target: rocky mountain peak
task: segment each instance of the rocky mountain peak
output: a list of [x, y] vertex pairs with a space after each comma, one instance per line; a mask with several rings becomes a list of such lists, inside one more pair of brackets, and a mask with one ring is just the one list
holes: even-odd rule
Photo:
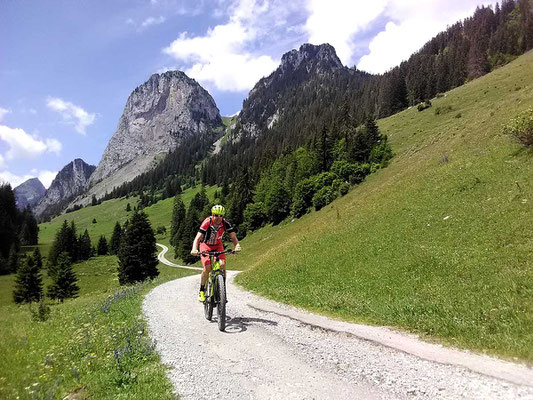
[[87, 188], [90, 177], [95, 170], [95, 166], [87, 164], [81, 159], [77, 158], [61, 169], [42, 198], [37, 204], [34, 209], [34, 213], [38, 217], [48, 213], [54, 214], [61, 210], [64, 202], [76, 196], [82, 192]]
[[32, 178], [17, 186], [14, 190], [15, 197], [18, 209], [22, 210], [28, 206], [32, 207], [34, 205], [45, 195], [46, 189], [43, 185], [38, 178]]
[[348, 73], [349, 69], [343, 66], [333, 47], [328, 44], [315, 45], [307, 43], [300, 46], [298, 50], [294, 49], [283, 55], [280, 66], [269, 76], [260, 80], [250, 92], [243, 105], [239, 118], [242, 128], [240, 132], [236, 132], [236, 137], [244, 133], [256, 137], [265, 129], [270, 129], [283, 118], [284, 111], [282, 104], [285, 96], [293, 97], [293, 92], [301, 90], [311, 83], [337, 73]]
[[298, 70], [302, 65], [309, 72], [313, 70], [320, 73], [344, 68], [333, 47], [328, 44], [316, 45], [305, 43], [297, 50], [295, 49], [283, 55], [281, 61], [280, 69], [284, 72]]
[[128, 98], [117, 128], [108, 145], [90, 181], [91, 186], [113, 175], [114, 179], [113, 185], [117, 186], [132, 179], [152, 166], [156, 156], [161, 153], [165, 154], [179, 146], [185, 138], [202, 133], [223, 125], [218, 108], [210, 94], [196, 82], [181, 71], [168, 71], [161, 74], [153, 74], [146, 82], [135, 89]]

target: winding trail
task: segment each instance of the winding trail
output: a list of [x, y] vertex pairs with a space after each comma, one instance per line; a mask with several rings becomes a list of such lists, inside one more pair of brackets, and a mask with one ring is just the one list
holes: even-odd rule
[[[196, 301], [199, 277], [195, 275], [165, 283], [152, 290], [143, 301], [143, 312], [148, 322], [151, 337], [156, 340], [157, 348], [163, 362], [169, 366], [168, 375], [174, 385], [176, 393], [183, 399], [353, 399], [357, 398], [382, 399], [533, 399], [533, 370], [525, 366], [423, 342], [414, 335], [402, 333], [383, 327], [366, 326], [337, 321], [265, 299], [243, 290], [232, 282], [237, 272], [229, 271], [228, 278], [227, 332], [218, 331], [215, 311], [212, 323], [204, 318], [202, 305]], [[158, 244], [163, 250], [159, 255], [161, 262], [174, 267], [197, 269], [172, 263], [165, 258], [166, 246]]]

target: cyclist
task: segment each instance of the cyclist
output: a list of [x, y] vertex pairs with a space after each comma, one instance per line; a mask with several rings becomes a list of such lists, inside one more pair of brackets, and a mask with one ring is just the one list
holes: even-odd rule
[[[233, 243], [235, 252], [241, 251], [241, 247], [239, 243], [233, 228], [229, 222], [224, 218], [225, 212], [225, 208], [221, 205], [214, 205], [211, 210], [211, 216], [206, 218], [202, 223], [192, 245], [191, 255], [197, 256], [199, 252], [208, 251], [225, 251], [221, 239], [225, 231], [229, 234]], [[211, 262], [209, 256], [201, 256], [203, 268], [201, 276], [201, 282], [198, 299], [201, 302], [205, 301], [205, 286], [211, 270]], [[226, 262], [225, 254], [220, 255], [220, 265], [224, 272], [224, 281], [226, 275], [225, 260]]]

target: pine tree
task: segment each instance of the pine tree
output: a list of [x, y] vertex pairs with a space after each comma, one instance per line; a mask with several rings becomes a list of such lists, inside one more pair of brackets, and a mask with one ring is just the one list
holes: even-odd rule
[[170, 244], [175, 247], [177, 246], [176, 241], [178, 239], [176, 234], [180, 229], [181, 226], [184, 222], [186, 215], [186, 210], [180, 194], [177, 194], [174, 199], [174, 203], [173, 210], [171, 225], [171, 233]]
[[79, 236], [78, 243], [78, 256], [80, 260], [88, 260], [91, 256], [91, 240], [87, 229], [85, 229], [84, 234]]
[[26, 261], [26, 263], [19, 268], [15, 283], [15, 288], [13, 294], [15, 303], [23, 303], [38, 302], [43, 294], [43, 285], [39, 267], [35, 263], [33, 258], [29, 256]]
[[70, 257], [72, 262], [77, 261], [77, 254], [78, 246], [76, 234], [76, 228], [73, 220], [70, 227], [65, 219], [60, 229], [56, 232], [56, 236], [49, 253], [48, 261], [49, 265], [56, 265], [58, 256], [65, 251]]
[[22, 220], [22, 225], [20, 231], [20, 240], [21, 244], [26, 245], [36, 245], [38, 242], [38, 232], [39, 230], [37, 222], [29, 206], [23, 211], [21, 218]]
[[102, 235], [99, 240], [97, 248], [97, 253], [99, 256], [102, 255], [107, 255], [108, 253], [108, 244], [106, 239], [105, 236]]
[[155, 236], [148, 220], [147, 215], [143, 212], [135, 212], [130, 219], [124, 236], [121, 244], [118, 256], [119, 260], [118, 275], [120, 285], [138, 282], [157, 277], [159, 273], [157, 269], [158, 260], [156, 254], [157, 253]]
[[120, 245], [123, 231], [121, 226], [119, 222], [117, 221], [115, 225], [110, 244], [110, 250], [111, 254], [118, 254], [119, 248], [120, 250]]
[[62, 302], [67, 298], [72, 298], [76, 297], [79, 290], [77, 283], [77, 278], [73, 270], [70, 256], [65, 251], [59, 254], [57, 261], [57, 265], [55, 269], [55, 272], [52, 278], [53, 282], [48, 288], [48, 296], [53, 299], [57, 299]]
[[41, 271], [43, 266], [42, 257], [40, 250], [37, 246], [34, 250], [33, 254], [33, 258], [35, 263], [36, 268], [40, 271]]
[[11, 273], [15, 273], [18, 269], [19, 259], [18, 255], [18, 251], [15, 243], [13, 243], [10, 250], [8, 261], [8, 266], [9, 270]]
[[10, 184], [0, 184], [0, 258], [5, 259], [4, 263], [7, 267], [7, 260], [13, 244], [18, 248], [19, 242], [17, 234], [17, 227], [18, 211], [16, 207], [14, 192], [13, 191]]
[[321, 132], [317, 139], [316, 144], [316, 154], [319, 161], [320, 165], [322, 171], [328, 171], [331, 165], [332, 161], [332, 157], [333, 143], [330, 136], [328, 130], [325, 125], [322, 128]]

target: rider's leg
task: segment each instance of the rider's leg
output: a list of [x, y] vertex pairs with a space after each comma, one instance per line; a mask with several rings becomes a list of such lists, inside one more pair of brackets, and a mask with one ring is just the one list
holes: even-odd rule
[[208, 279], [210, 271], [211, 271], [211, 263], [208, 261], [207, 263], [203, 265], [203, 269], [201, 275], [201, 287], [205, 287], [205, 285]]

